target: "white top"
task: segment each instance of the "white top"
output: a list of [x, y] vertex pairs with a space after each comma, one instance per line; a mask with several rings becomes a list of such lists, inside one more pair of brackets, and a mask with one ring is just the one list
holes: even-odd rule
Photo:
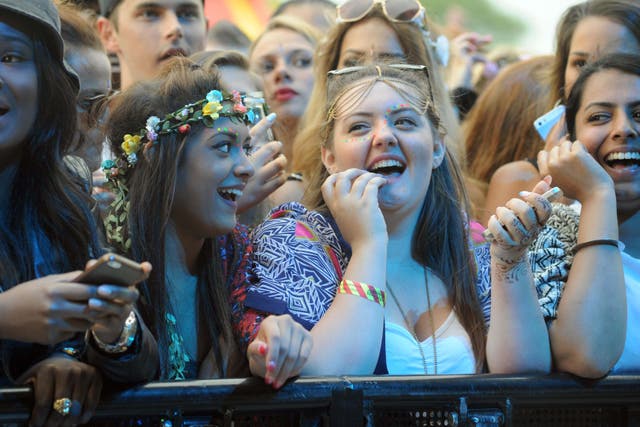
[[627, 317], [626, 340], [622, 355], [612, 370], [612, 373], [620, 374], [635, 371], [636, 373], [640, 372], [640, 260], [633, 257], [621, 250], [621, 254], [626, 288], [627, 310]]
[[[437, 374], [475, 374], [475, 359], [469, 337], [452, 309], [446, 320], [436, 331], [435, 336], [436, 340]], [[385, 325], [386, 362], [389, 375], [425, 375], [423, 360], [415, 339], [406, 328], [386, 320]], [[427, 363], [428, 374], [435, 374], [434, 363], [434, 354], [431, 335], [420, 343]]]

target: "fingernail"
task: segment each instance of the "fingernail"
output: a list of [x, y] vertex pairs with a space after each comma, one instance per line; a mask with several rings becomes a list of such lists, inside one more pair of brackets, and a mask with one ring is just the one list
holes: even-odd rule
[[271, 377], [267, 376], [265, 376], [265, 382], [267, 385], [271, 385], [272, 384], [273, 380]]
[[260, 344], [259, 348], [258, 349], [259, 353], [264, 356], [265, 355], [266, 355], [267, 348], [265, 344]]
[[520, 197], [526, 197], [531, 193], [528, 191], [521, 191], [518, 193]]
[[266, 118], [269, 123], [273, 123], [276, 119], [277, 118], [277, 114], [275, 113], [270, 113]]
[[552, 180], [552, 179], [551, 175], [546, 175], [543, 179], [547, 184], [551, 184]]
[[98, 289], [98, 294], [104, 296], [109, 296], [114, 292], [108, 287], [100, 286]]
[[274, 382], [273, 387], [274, 389], [278, 389], [280, 388], [282, 384], [279, 382]]
[[276, 366], [276, 362], [274, 361], [269, 361], [267, 365], [267, 371], [271, 371], [275, 370]]

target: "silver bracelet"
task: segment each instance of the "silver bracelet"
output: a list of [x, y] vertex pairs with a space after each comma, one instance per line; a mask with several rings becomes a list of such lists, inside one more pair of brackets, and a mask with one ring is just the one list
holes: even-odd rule
[[92, 328], [91, 332], [93, 339], [98, 348], [102, 351], [109, 354], [117, 354], [126, 352], [130, 348], [134, 341], [137, 333], [138, 325], [137, 319], [134, 311], [131, 311], [124, 324], [123, 329], [118, 340], [112, 344], [107, 344], [99, 340]]

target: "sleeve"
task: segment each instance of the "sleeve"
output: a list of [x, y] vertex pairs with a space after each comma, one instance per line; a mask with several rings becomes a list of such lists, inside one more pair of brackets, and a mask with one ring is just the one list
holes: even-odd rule
[[140, 315], [136, 313], [138, 325], [138, 331], [133, 345], [131, 349], [119, 355], [109, 355], [102, 352], [91, 343], [90, 338], [85, 357], [88, 363], [100, 369], [106, 379], [118, 383], [138, 383], [151, 381], [156, 378], [159, 370], [159, 359], [157, 343], [153, 335], [142, 320]]
[[311, 329], [324, 314], [331, 304], [347, 261], [345, 253], [341, 249], [339, 238], [329, 221], [318, 212], [308, 211], [299, 203], [289, 203], [273, 210], [267, 220], [254, 229], [251, 239], [253, 250], [251, 261], [252, 284], [247, 291], [246, 306], [269, 314], [289, 314], [306, 328]]

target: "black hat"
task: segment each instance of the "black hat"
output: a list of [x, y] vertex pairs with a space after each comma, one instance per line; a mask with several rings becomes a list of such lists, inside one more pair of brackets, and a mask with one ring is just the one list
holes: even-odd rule
[[59, 15], [54, 3], [50, 0], [0, 0], [0, 10], [6, 10], [27, 19], [41, 28], [46, 36], [44, 40], [50, 48], [55, 59], [61, 62], [70, 77], [72, 77], [77, 89], [79, 85], [78, 76], [64, 61], [64, 51], [63, 40], [61, 34], [61, 27]]

